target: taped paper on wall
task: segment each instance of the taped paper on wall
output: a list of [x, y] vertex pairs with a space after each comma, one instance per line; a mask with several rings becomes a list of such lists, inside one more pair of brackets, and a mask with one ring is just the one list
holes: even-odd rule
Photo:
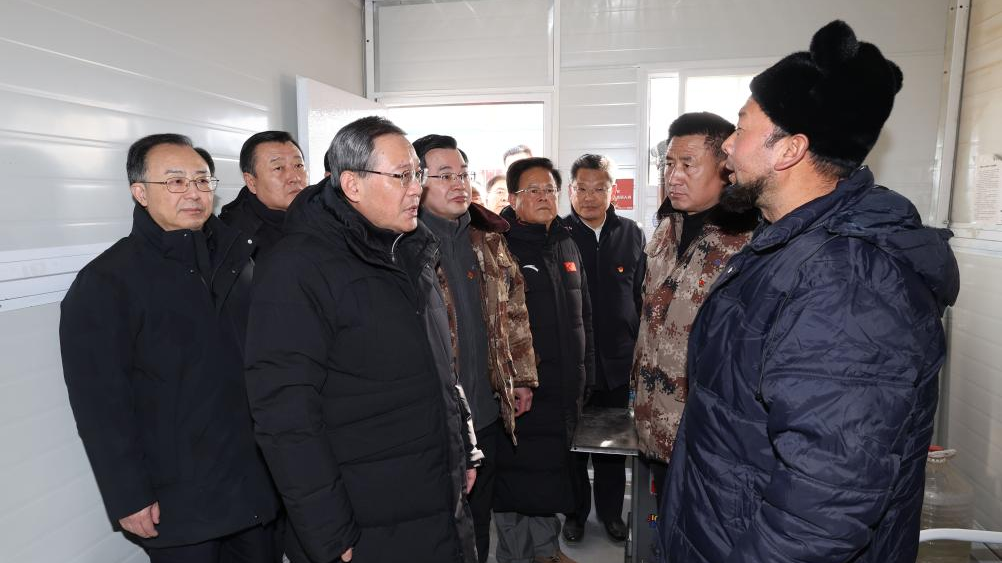
[[975, 169], [975, 180], [974, 219], [978, 224], [997, 226], [1002, 225], [1002, 173], [1000, 173], [1000, 165], [1002, 165], [1002, 155], [982, 155], [978, 157]]

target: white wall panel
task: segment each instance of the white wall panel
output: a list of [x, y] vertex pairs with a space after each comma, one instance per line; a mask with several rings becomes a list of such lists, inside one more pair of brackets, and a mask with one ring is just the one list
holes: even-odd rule
[[[562, 69], [560, 77], [559, 98], [560, 120], [558, 166], [568, 175], [574, 160], [585, 153], [600, 153], [612, 158], [617, 164], [619, 178], [636, 178], [637, 146], [639, 135], [640, 108], [639, 104], [638, 69], [630, 67]], [[621, 214], [630, 218], [637, 218], [633, 210], [622, 210]]]
[[949, 359], [946, 371], [948, 399], [944, 433], [948, 446], [958, 449], [957, 465], [975, 488], [975, 517], [987, 529], [1002, 530], [1002, 291], [1002, 235], [996, 226], [993, 231], [980, 231], [974, 222], [973, 179], [974, 165], [979, 155], [1002, 154], [1002, 137], [999, 126], [1002, 121], [1002, 0], [977, 0], [970, 4], [970, 17], [960, 110], [958, 140], [950, 221], [958, 236], [953, 243], [961, 270], [961, 290], [957, 305], [951, 310]]
[[31, 307], [31, 299], [10, 299], [12, 293], [60, 291], [79, 266], [77, 258], [56, 251], [91, 253], [129, 232], [133, 208], [124, 171], [128, 145], [141, 136], [158, 132], [183, 132], [214, 155], [221, 183], [216, 205], [231, 199], [242, 184], [236, 160], [243, 141], [252, 133], [269, 128], [296, 131], [295, 75], [303, 75], [360, 95], [363, 87], [363, 48], [362, 13], [360, 0], [214, 1], [177, 0], [167, 3], [118, 0], [0, 0], [0, 175], [0, 328], [0, 482], [0, 543], [3, 561], [101, 563], [146, 561], [146, 555], [111, 529], [69, 408], [58, 347], [58, 303]]
[[[620, 114], [603, 111], [581, 111], [580, 103], [596, 108], [606, 104], [647, 103], [639, 97], [647, 88], [635, 82], [646, 79], [643, 69], [675, 70], [685, 68], [741, 66], [741, 60], [760, 62], [763, 57], [774, 60], [793, 51], [807, 49], [812, 33], [833, 18], [848, 20], [860, 38], [875, 43], [904, 69], [905, 84], [881, 138], [868, 159], [880, 182], [910, 198], [924, 216], [928, 211], [932, 197], [948, 7], [948, 0], [896, 0], [876, 3], [865, 0], [832, 1], [758, 0], [749, 3], [735, 0], [679, 0], [668, 2], [653, 0], [562, 0], [561, 7], [560, 139], [561, 159], [571, 152], [566, 136], [577, 134], [573, 127], [616, 124]], [[623, 82], [582, 84], [573, 77], [590, 72], [631, 77]], [[634, 199], [642, 204], [636, 214], [646, 220], [658, 205], [656, 194], [638, 192]], [[629, 148], [613, 143], [617, 150], [634, 152], [640, 160], [640, 131]], [[565, 125], [569, 98], [571, 126]], [[569, 81], [578, 92], [566, 92]], [[591, 151], [602, 152], [602, 144], [596, 144]], [[578, 139], [573, 150], [584, 149]], [[723, 116], [734, 121], [736, 116]]]
[[1002, 256], [975, 252], [963, 248], [964, 241], [955, 241], [955, 250], [961, 270], [961, 291], [957, 304], [951, 311], [948, 367], [945, 371], [948, 378], [948, 412], [945, 431], [947, 446], [958, 449], [957, 466], [975, 487], [976, 520], [987, 529], [1002, 530], [1002, 408], [1002, 297], [998, 290], [1002, 283]]
[[554, 80], [549, 55], [552, 49], [551, 0], [491, 0], [397, 3], [376, 1], [375, 20], [376, 91], [394, 92], [502, 87], [550, 86]]
[[748, 1], [726, 0], [564, 0], [562, 4], [561, 35], [562, 67], [656, 64], [668, 61], [716, 60], [748, 57], [781, 56], [793, 51], [806, 49], [812, 32], [831, 20], [838, 18], [848, 21], [862, 38], [869, 38], [891, 52], [942, 52], [945, 29], [942, 22], [947, 3], [940, 0], [900, 0], [876, 2], [869, 0], [762, 0]]

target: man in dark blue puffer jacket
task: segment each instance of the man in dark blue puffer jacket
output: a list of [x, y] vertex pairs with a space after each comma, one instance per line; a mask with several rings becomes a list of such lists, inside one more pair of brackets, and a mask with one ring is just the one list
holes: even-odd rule
[[733, 183], [721, 203], [755, 205], [764, 217], [748, 246], [730, 261], [698, 315], [689, 340], [688, 373], [691, 388], [669, 471], [661, 522], [662, 555], [670, 562], [793, 562], [912, 563], [916, 555], [925, 461], [937, 403], [938, 373], [946, 355], [941, 313], [956, 300], [960, 281], [956, 262], [947, 242], [949, 231], [923, 227], [918, 211], [903, 197], [874, 183], [872, 172], [861, 164], [876, 140], [903, 80], [900, 70], [873, 45], [859, 41], [846, 23], [836, 20], [816, 32], [809, 52], [794, 53], [757, 76], [751, 84], [752, 95], [740, 112], [737, 130], [724, 144]]

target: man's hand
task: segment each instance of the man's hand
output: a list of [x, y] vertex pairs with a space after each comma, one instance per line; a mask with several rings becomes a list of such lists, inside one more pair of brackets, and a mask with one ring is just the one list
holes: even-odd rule
[[466, 489], [465, 491], [467, 495], [470, 493], [473, 487], [476, 480], [477, 472], [476, 468], [466, 469]]
[[531, 388], [527, 387], [514, 387], [514, 404], [515, 408], [514, 415], [516, 418], [529, 411], [531, 408], [533, 397], [533, 392]]
[[133, 534], [142, 538], [150, 538], [158, 536], [158, 532], [155, 527], [160, 521], [160, 511], [158, 501], [131, 515], [119, 520], [119, 523], [123, 529]]
[[350, 562], [352, 558], [352, 548], [348, 548], [340, 557], [341, 561], [346, 562]]

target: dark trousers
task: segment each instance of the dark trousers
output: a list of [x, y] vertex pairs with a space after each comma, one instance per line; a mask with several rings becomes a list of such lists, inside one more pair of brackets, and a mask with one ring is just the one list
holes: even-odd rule
[[487, 560], [490, 544], [491, 507], [493, 498], [496, 467], [497, 440], [508, 439], [504, 432], [502, 423], [499, 418], [493, 423], [476, 431], [478, 446], [483, 452], [485, 457], [481, 465], [478, 469], [476, 481], [468, 497], [468, 502], [471, 510], [474, 526], [479, 563], [483, 563]]
[[274, 563], [278, 557], [275, 542], [274, 523], [267, 526], [258, 525], [230, 535], [192, 545], [151, 549], [147, 550], [151, 563]]
[[[589, 455], [594, 469], [594, 494], [597, 515], [600, 521], [605, 522], [621, 519], [625, 490], [625, 456], [619, 455], [575, 453], [573, 470], [575, 474], [573, 481], [575, 486], [576, 508], [575, 513], [566, 515], [582, 523], [586, 521], [591, 510], [592, 487], [589, 482], [587, 471]], [[586, 406], [627, 408], [629, 399], [629, 385], [625, 385], [609, 390], [594, 390]]]

